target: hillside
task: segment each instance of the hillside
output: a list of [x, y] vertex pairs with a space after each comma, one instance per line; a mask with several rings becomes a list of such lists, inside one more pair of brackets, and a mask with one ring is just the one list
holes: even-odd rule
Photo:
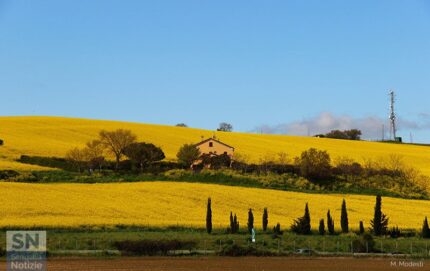
[[[341, 200], [346, 199], [351, 227], [357, 230], [359, 221], [363, 220], [367, 228], [373, 213], [375, 196], [349, 195], [322, 195], [270, 190], [224, 186], [209, 184], [176, 183], [168, 182], [141, 182], [135, 183], [93, 184], [44, 184], [0, 183], [0, 204], [2, 208], [0, 219], [0, 226], [78, 226], [82, 224], [91, 225], [115, 225], [119, 224], [132, 225], [158, 226], [177, 225], [199, 227], [204, 227], [207, 197], [212, 197], [213, 219], [214, 227], [226, 228], [230, 211], [236, 212], [243, 228], [246, 224], [248, 208], [253, 208], [257, 227], [261, 228], [261, 217], [263, 208], [268, 206], [270, 227], [278, 222], [287, 229], [294, 219], [303, 214], [305, 202], [309, 203], [312, 224], [315, 230], [320, 218], [325, 218], [327, 209], [331, 210], [337, 226], [339, 228]], [[390, 217], [390, 225], [397, 225], [402, 228], [420, 228], [425, 215], [430, 216], [430, 201], [409, 200], [383, 197], [383, 211]]]
[[[129, 129], [138, 135], [139, 140], [150, 142], [162, 147], [168, 159], [174, 159], [179, 148], [182, 144], [199, 142], [203, 138], [212, 136], [215, 132], [206, 130], [168, 126], [123, 122], [55, 117], [0, 117], [0, 138], [5, 141], [5, 145], [0, 148], [0, 169], [17, 169], [21, 170], [42, 169], [41, 167], [25, 165], [13, 161], [21, 155], [62, 156], [72, 147], [81, 146], [86, 142], [97, 137], [98, 132], [102, 129], [112, 130], [120, 128]], [[274, 155], [279, 152], [286, 152], [290, 158], [299, 155], [302, 151], [312, 147], [328, 151], [333, 158], [346, 156], [362, 162], [364, 158], [378, 159], [387, 157], [391, 154], [398, 154], [404, 157], [405, 162], [418, 168], [426, 175], [430, 175], [430, 147], [420, 146], [379, 143], [375, 142], [351, 141], [280, 135], [265, 135], [245, 133], [234, 133], [216, 132], [216, 136], [224, 142], [235, 147], [236, 152], [246, 156], [253, 162], [258, 162], [260, 158], [267, 156]]]

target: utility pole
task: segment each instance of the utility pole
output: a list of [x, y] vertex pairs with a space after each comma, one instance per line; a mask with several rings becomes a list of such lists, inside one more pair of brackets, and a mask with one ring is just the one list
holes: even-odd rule
[[382, 124], [382, 141], [385, 141], [385, 126], [386, 125]]
[[394, 108], [395, 98], [395, 94], [393, 90], [392, 89], [389, 93], [390, 99], [390, 113], [389, 117], [391, 126], [390, 129], [390, 133], [392, 136], [392, 138], [395, 142], [396, 138], [396, 116]]

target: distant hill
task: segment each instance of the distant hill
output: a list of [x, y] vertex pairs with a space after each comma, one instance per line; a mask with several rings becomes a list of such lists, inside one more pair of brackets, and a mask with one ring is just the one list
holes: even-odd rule
[[397, 154], [403, 156], [405, 162], [418, 168], [426, 175], [430, 175], [430, 148], [426, 146], [399, 144], [388, 144], [373, 142], [340, 140], [321, 138], [278, 135], [267, 135], [231, 132], [218, 132], [199, 129], [170, 126], [124, 122], [57, 117], [0, 117], [0, 138], [4, 140], [4, 145], [0, 147], [0, 169], [41, 169], [40, 167], [25, 165], [13, 161], [23, 154], [29, 155], [52, 156], [62, 157], [70, 148], [82, 146], [88, 141], [97, 137], [99, 131], [103, 129], [112, 130], [120, 128], [129, 129], [138, 135], [139, 140], [153, 143], [161, 147], [169, 160], [175, 159], [177, 151], [182, 144], [199, 142], [202, 138], [206, 138], [215, 134], [218, 139], [234, 147], [236, 152], [249, 158], [250, 162], [258, 162], [262, 157], [273, 156], [280, 152], [286, 152], [290, 158], [299, 155], [302, 151], [312, 147], [328, 151], [333, 158], [346, 156], [362, 163], [363, 159], [378, 159], [387, 157], [391, 154]]

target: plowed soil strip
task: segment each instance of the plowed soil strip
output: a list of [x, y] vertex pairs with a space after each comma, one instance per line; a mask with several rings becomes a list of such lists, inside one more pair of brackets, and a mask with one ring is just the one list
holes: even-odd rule
[[[426, 260], [381, 259], [365, 258], [358, 259], [354, 258], [312, 258], [290, 257], [241, 257], [237, 258], [229, 257], [143, 257], [139, 258], [92, 259], [75, 258], [65, 259], [50, 259], [48, 262], [48, 271], [94, 271], [98, 270], [119, 271], [144, 270], [153, 271], [234, 271], [238, 270], [251, 271], [283, 271], [287, 270], [310, 271], [322, 271], [326, 270], [335, 271], [360, 271], [364, 270], [368, 271], [391, 270], [430, 270], [430, 261]], [[1, 270], [6, 270], [6, 262], [0, 262]]]

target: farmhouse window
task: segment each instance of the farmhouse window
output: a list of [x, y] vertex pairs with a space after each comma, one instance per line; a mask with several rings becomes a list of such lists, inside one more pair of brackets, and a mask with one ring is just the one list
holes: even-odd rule
[[209, 147], [213, 147], [213, 142], [209, 142]]

